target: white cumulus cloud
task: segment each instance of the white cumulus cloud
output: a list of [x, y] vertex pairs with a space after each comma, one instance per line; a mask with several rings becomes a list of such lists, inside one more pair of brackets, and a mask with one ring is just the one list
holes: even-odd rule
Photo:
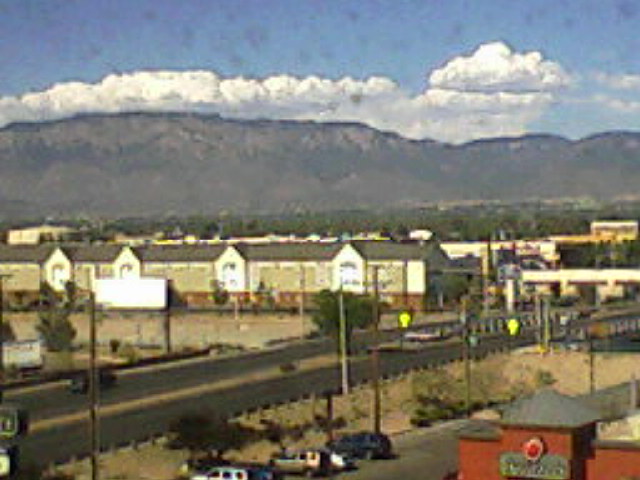
[[491, 43], [479, 47], [471, 56], [455, 58], [431, 73], [426, 90], [417, 94], [409, 94], [390, 78], [382, 77], [329, 79], [316, 76], [299, 77], [283, 74], [266, 78], [222, 77], [211, 71], [142, 71], [110, 75], [95, 83], [69, 82], [56, 84], [47, 90], [25, 94], [19, 97], [0, 97], [0, 126], [17, 121], [38, 121], [62, 118], [79, 113], [141, 111], [195, 111], [203, 113], [216, 113], [229, 118], [260, 118], [329, 121], [354, 121], [416, 139], [429, 138], [456, 143], [489, 136], [519, 135], [527, 132], [527, 127], [541, 115], [555, 99], [557, 89], [570, 83], [571, 79], [559, 64], [544, 59], [539, 52], [516, 53], [503, 43]]
[[572, 81], [570, 75], [557, 63], [543, 59], [542, 54], [537, 52], [518, 53], [502, 42], [495, 42], [482, 45], [469, 56], [461, 56], [449, 61], [442, 67], [432, 72], [429, 78], [430, 86], [446, 89], [480, 91], [497, 91], [501, 92], [510, 91], [518, 92], [527, 91], [545, 91], [569, 85]]
[[594, 77], [597, 83], [613, 89], [624, 90], [640, 90], [640, 75], [634, 74], [610, 74], [601, 72], [595, 74]]
[[640, 101], [636, 100], [622, 99], [603, 94], [597, 94], [590, 99], [591, 102], [601, 106], [608, 110], [612, 110], [616, 112], [627, 114], [640, 113]]

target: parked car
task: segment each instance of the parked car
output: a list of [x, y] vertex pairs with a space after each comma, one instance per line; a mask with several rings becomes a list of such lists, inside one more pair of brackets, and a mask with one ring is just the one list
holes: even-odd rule
[[463, 477], [461, 472], [455, 471], [451, 471], [453, 472], [449, 472], [442, 477], [442, 480], [463, 480]]
[[297, 451], [289, 451], [285, 450], [271, 459], [270, 465], [274, 467], [281, 472], [287, 474], [297, 474], [309, 477], [318, 476], [327, 476], [335, 470], [332, 464], [332, 456], [330, 451], [325, 449], [305, 449]]
[[280, 480], [282, 477], [281, 473], [269, 466], [263, 465], [228, 465], [226, 466], [216, 466], [204, 472], [201, 472], [191, 475], [190, 480]]
[[[72, 393], [86, 394], [89, 390], [89, 375], [87, 371], [79, 372], [73, 375], [70, 382], [69, 388]], [[106, 369], [98, 369], [98, 383], [100, 390], [113, 387], [116, 383], [117, 377], [113, 371]]]
[[[193, 457], [186, 460], [180, 465], [179, 472], [182, 477], [188, 477], [200, 473], [204, 473], [215, 467], [222, 466], [226, 466], [230, 464], [230, 462], [213, 455], [204, 455], [206, 456]], [[182, 448], [183, 446], [178, 447]]]
[[325, 451], [329, 454], [331, 467], [332, 471], [335, 472], [354, 470], [357, 468], [356, 459], [352, 456], [344, 452], [340, 453], [333, 451], [328, 448], [318, 448], [317, 450], [321, 451]]
[[381, 433], [365, 432], [360, 432], [343, 436], [328, 445], [329, 449], [338, 453], [343, 453], [357, 459], [393, 458], [393, 450], [391, 441], [387, 435]]
[[446, 335], [439, 331], [419, 330], [414, 331], [405, 332], [402, 339], [406, 342], [413, 342], [424, 343], [441, 341], [447, 339]]

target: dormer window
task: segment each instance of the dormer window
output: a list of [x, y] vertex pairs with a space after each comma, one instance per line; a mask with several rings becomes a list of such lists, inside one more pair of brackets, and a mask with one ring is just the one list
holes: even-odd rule
[[239, 273], [239, 269], [235, 263], [228, 262], [224, 264], [222, 268], [222, 282], [225, 287], [231, 289], [237, 288], [240, 282]]
[[339, 271], [340, 281], [340, 285], [345, 286], [356, 286], [360, 284], [360, 277], [357, 265], [353, 262], [345, 262], [340, 264]]

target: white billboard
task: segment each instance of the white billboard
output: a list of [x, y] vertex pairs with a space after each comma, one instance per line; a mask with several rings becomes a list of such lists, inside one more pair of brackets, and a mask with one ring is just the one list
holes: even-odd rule
[[166, 279], [158, 278], [120, 278], [116, 279], [110, 278], [108, 279], [97, 279], [95, 285], [95, 296], [96, 304], [104, 308], [125, 309], [162, 309], [166, 308], [167, 302], [167, 283]]
[[42, 345], [40, 340], [24, 340], [20, 341], [4, 341], [2, 348], [2, 355], [4, 367], [7, 368], [13, 367], [19, 369], [24, 369], [39, 368], [43, 366], [43, 360]]

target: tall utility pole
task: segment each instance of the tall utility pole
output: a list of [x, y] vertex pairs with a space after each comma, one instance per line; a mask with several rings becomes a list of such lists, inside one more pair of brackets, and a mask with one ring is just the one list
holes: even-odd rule
[[550, 303], [548, 297], [543, 297], [541, 305], [542, 309], [543, 327], [543, 344], [545, 353], [549, 352], [550, 348], [551, 334], [551, 320]]
[[95, 293], [91, 289], [89, 293], [90, 323], [90, 359], [88, 376], [89, 382], [90, 422], [91, 460], [91, 480], [98, 480], [99, 476], [99, 456], [100, 442], [98, 409], [99, 397], [99, 393], [98, 372], [96, 362], [96, 342], [97, 338], [96, 325], [96, 316]]
[[300, 264], [300, 289], [299, 312], [300, 322], [301, 338], [304, 338], [306, 333], [305, 324], [305, 305], [306, 275], [304, 264]]
[[482, 288], [482, 309], [483, 317], [486, 318], [489, 312], [489, 287], [490, 273], [492, 265], [492, 243], [490, 237], [487, 242], [485, 253], [481, 256], [482, 264], [481, 266], [482, 270], [481, 274]]
[[374, 344], [371, 353], [372, 380], [373, 400], [373, 430], [376, 434], [381, 432], [381, 399], [380, 378], [379, 335], [379, 324], [380, 320], [379, 303], [378, 266], [373, 266], [373, 277], [374, 297], [373, 308]]
[[0, 274], [0, 404], [4, 399], [4, 383], [5, 379], [4, 356], [4, 333], [5, 329], [4, 320], [4, 280], [12, 275], [6, 274]]
[[589, 359], [589, 388], [590, 394], [594, 392], [596, 387], [595, 374], [595, 363], [594, 340], [594, 332], [587, 330], [588, 340], [588, 344], [589, 352], [588, 350]]
[[172, 350], [171, 329], [171, 306], [173, 293], [173, 289], [171, 284], [171, 280], [168, 280], [167, 285], [166, 304], [164, 312], [164, 316], [163, 320], [164, 326], [164, 331], [165, 353], [169, 354]]
[[349, 392], [349, 385], [347, 347], [347, 330], [345, 314], [344, 297], [342, 289], [340, 289], [338, 300], [339, 304], [339, 342], [342, 386], [342, 391], [343, 395], [347, 395]]
[[468, 417], [471, 412], [471, 368], [470, 347], [469, 328], [467, 312], [467, 304], [468, 298], [466, 295], [462, 297], [461, 307], [460, 322], [462, 326], [462, 352], [464, 367], [465, 406], [465, 410]]

